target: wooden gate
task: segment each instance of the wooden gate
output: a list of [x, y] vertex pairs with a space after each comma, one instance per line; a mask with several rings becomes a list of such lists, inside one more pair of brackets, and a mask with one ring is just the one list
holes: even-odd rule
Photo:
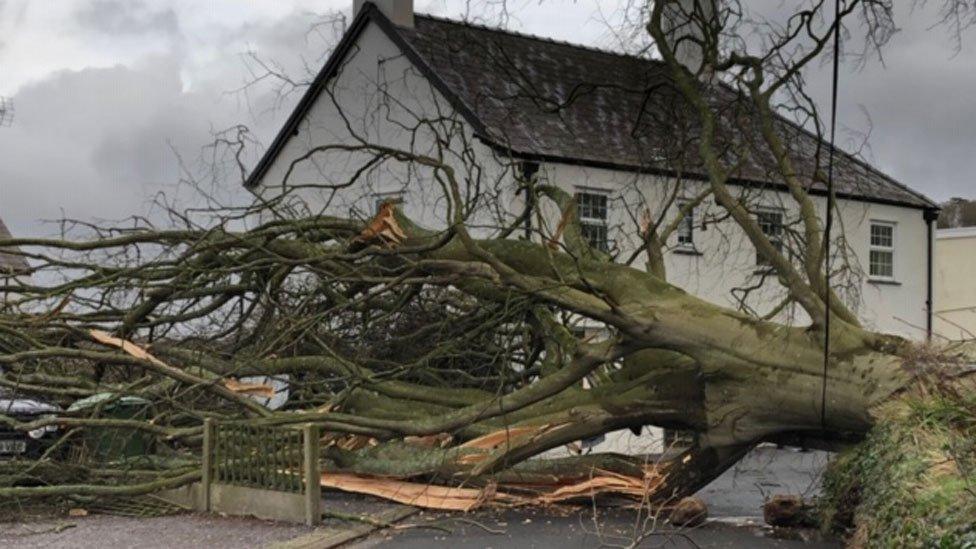
[[181, 492], [175, 491], [167, 495], [174, 500], [182, 500], [202, 511], [305, 523], [309, 525], [319, 524], [321, 517], [321, 481], [319, 461], [319, 429], [316, 425], [286, 426], [256, 424], [245, 422], [218, 422], [207, 418], [204, 427], [201, 482]]

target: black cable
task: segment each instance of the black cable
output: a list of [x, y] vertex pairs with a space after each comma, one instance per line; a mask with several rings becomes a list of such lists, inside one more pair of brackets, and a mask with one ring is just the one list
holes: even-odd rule
[[835, 0], [833, 71], [831, 115], [830, 130], [830, 146], [828, 156], [827, 198], [827, 208], [825, 225], [824, 248], [825, 286], [824, 291], [825, 313], [824, 358], [821, 403], [821, 429], [825, 429], [826, 419], [826, 404], [828, 371], [830, 356], [830, 335], [831, 301], [830, 242], [833, 219], [834, 200], [833, 179], [834, 157], [834, 148], [836, 127], [840, 51], [840, 0]]

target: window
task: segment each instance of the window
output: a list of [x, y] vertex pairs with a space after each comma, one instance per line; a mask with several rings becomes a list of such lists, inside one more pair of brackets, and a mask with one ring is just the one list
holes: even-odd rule
[[604, 251], [609, 251], [607, 220], [607, 208], [608, 200], [606, 194], [590, 192], [578, 192], [576, 196], [582, 237], [594, 248]]
[[869, 274], [871, 278], [894, 279], [894, 224], [885, 222], [872, 222], [870, 228]]
[[[764, 210], [757, 212], [757, 221], [762, 231], [776, 250], [782, 253], [783, 249], [783, 236], [784, 232], [783, 223], [783, 212], [776, 210]], [[757, 250], [756, 265], [769, 265], [769, 261]]]
[[[685, 248], [694, 248], [694, 208], [691, 208], [685, 216], [681, 220], [677, 228], [677, 237], [678, 245]], [[679, 212], [688, 205], [686, 203], [679, 203], [678, 208]]]

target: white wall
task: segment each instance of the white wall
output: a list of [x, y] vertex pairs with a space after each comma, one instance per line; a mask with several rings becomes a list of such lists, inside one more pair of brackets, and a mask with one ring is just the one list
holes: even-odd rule
[[[844, 235], [834, 245], [838, 250], [845, 240], [853, 270], [852, 291], [846, 292], [863, 322], [870, 328], [917, 339], [924, 339], [926, 320], [926, 227], [921, 210], [840, 199], [834, 227], [835, 235]], [[735, 223], [729, 220], [710, 225], [704, 230], [697, 226], [704, 217], [721, 215], [721, 208], [708, 198], [696, 211], [695, 245], [699, 255], [685, 254], [673, 235], [668, 243], [672, 249], [664, 255], [669, 281], [689, 292], [720, 305], [738, 307], [738, 302], [731, 290], [754, 285], [760, 278], [755, 249]], [[675, 183], [660, 177], [561, 164], [543, 166], [541, 177], [570, 191], [592, 189], [606, 191], [616, 206], [611, 213], [611, 238], [621, 244], [621, 257], [627, 257], [641, 243], [633, 220], [636, 213], [647, 204], [655, 217], [660, 214], [660, 204], [669, 202]], [[894, 280], [873, 280], [868, 275], [870, 225], [872, 221], [895, 223]], [[762, 315], [769, 311], [786, 295], [774, 280], [767, 280], [747, 303]], [[751, 198], [751, 203], [784, 211], [787, 226], [798, 219], [797, 208], [787, 193], [767, 191], [759, 198]], [[802, 311], [791, 309], [779, 316], [779, 320], [804, 325], [810, 321]], [[701, 190], [702, 183], [687, 184], [677, 196], [691, 198]], [[826, 201], [824, 197], [813, 197], [821, 216], [825, 215]], [[664, 214], [669, 220], [677, 214], [677, 206]], [[645, 259], [642, 255], [634, 265], [642, 265]], [[839, 277], [835, 281], [839, 286], [846, 279]], [[553, 209], [550, 218], [556, 219]]]
[[976, 226], [966, 228], [938, 230], [936, 236], [934, 263], [935, 298], [933, 332], [938, 336], [952, 340], [964, 340], [976, 338], [976, 286], [973, 282], [973, 275], [976, 271]]
[[[349, 182], [353, 174], [376, 156], [375, 151], [337, 151], [321, 152], [297, 164], [293, 162], [317, 146], [339, 144], [361, 146], [364, 142], [435, 157], [456, 168], [462, 195], [481, 197], [470, 205], [476, 210], [471, 224], [500, 222], [515, 212], [514, 181], [507, 162], [497, 159], [490, 149], [474, 139], [471, 129], [451, 106], [399, 51], [378, 26], [370, 24], [332, 82], [311, 109], [298, 134], [290, 139], [261, 181], [258, 192], [267, 198], [281, 192], [283, 182], [291, 190], [290, 201], [308, 207], [308, 212], [371, 217], [378, 197], [400, 192], [405, 200], [404, 212], [419, 224], [432, 227], [443, 226], [449, 213], [450, 202], [446, 189], [430, 175], [432, 170], [392, 159], [370, 169], [351, 187], [333, 190], [327, 186]], [[435, 137], [448, 142], [438, 148]], [[488, 206], [499, 203], [498, 211], [492, 211]]]

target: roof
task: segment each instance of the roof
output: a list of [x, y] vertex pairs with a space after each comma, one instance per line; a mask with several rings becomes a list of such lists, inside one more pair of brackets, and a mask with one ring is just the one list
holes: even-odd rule
[[[0, 276], [27, 272], [30, 268], [28, 263], [23, 256], [4, 252], [0, 247]], [[0, 218], [0, 242], [12, 238], [10, 233], [4, 222]]]
[[[704, 179], [693, 139], [674, 139], [675, 132], [693, 137], [696, 117], [677, 114], [688, 110], [670, 82], [668, 69], [663, 62], [430, 16], [416, 15], [414, 28], [395, 27], [379, 10], [369, 5], [363, 9], [246, 184], [256, 185], [293, 132], [368, 21], [375, 21], [472, 125], [479, 137], [497, 149], [513, 157], [596, 166], [649, 173], [674, 173], [675, 158], [680, 157], [684, 176]], [[938, 208], [935, 203], [857, 158], [838, 150], [835, 162], [835, 189], [839, 197], [928, 209]], [[795, 165], [801, 173], [813, 173], [817, 150], [827, 150], [814, 135], [780, 117], [778, 131], [787, 139]], [[732, 183], [779, 187], [768, 152], [757, 146], [735, 175]], [[741, 129], [740, 112], [729, 112], [729, 136]], [[813, 194], [825, 194], [826, 190], [820, 182], [808, 184]], [[758, 128], [737, 136], [746, 142], [756, 139]], [[718, 90], [728, 96], [729, 88]]]

